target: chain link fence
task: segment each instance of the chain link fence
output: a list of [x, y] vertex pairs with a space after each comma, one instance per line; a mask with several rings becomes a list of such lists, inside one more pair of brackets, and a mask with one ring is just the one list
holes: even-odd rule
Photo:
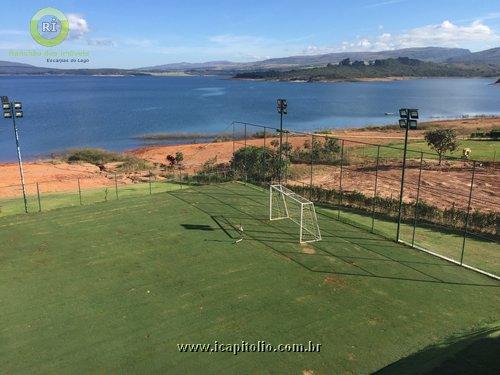
[[[402, 206], [399, 205], [402, 171], [403, 149], [385, 144], [368, 143], [347, 137], [343, 139], [326, 134], [314, 134], [285, 130], [280, 134], [279, 130], [272, 127], [234, 121], [232, 125], [232, 157], [230, 163], [218, 163], [216, 155], [201, 165], [190, 165], [188, 169], [174, 168], [136, 173], [132, 175], [107, 173], [105, 180], [86, 177], [72, 180], [42, 181], [26, 185], [28, 212], [33, 213], [63, 207], [92, 204], [130, 197], [164, 192], [196, 185], [226, 182], [234, 180], [264, 186], [274, 183], [281, 183], [313, 201], [319, 206], [325, 219], [334, 219], [343, 221], [393, 240], [398, 240], [412, 247], [429, 252], [453, 262], [498, 277], [500, 273], [499, 219], [500, 203], [500, 175], [497, 162], [482, 162], [445, 156], [440, 162], [436, 154], [412, 150], [411, 142], [407, 153]], [[24, 213], [23, 191], [17, 186], [0, 186], [0, 216]], [[401, 221], [398, 227], [398, 220], [401, 209]]]
[[[403, 189], [403, 200], [400, 208], [399, 201], [402, 178], [403, 149], [384, 144], [368, 143], [348, 138], [343, 139], [326, 134], [312, 134], [283, 130], [281, 147], [284, 163], [282, 167], [274, 165], [275, 172], [269, 172], [269, 158], [263, 157], [259, 160], [245, 160], [236, 171], [235, 177], [248, 182], [263, 184], [280, 181], [296, 192], [312, 200], [329, 213], [328, 217], [336, 218], [367, 230], [441, 257], [460, 265], [478, 270], [496, 277], [500, 275], [499, 217], [500, 207], [500, 173], [496, 162], [483, 162], [444, 156], [440, 162], [437, 154], [413, 150], [409, 144]], [[276, 159], [280, 151], [278, 129], [254, 124], [234, 122], [233, 149], [236, 157], [244, 147], [267, 147]], [[255, 162], [261, 166], [262, 173], [256, 173]], [[398, 218], [401, 209], [401, 220], [398, 234]], [[252, 153], [242, 153], [248, 158]]]

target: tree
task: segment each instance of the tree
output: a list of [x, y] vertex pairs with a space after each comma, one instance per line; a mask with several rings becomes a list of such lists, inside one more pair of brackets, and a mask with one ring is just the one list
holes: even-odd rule
[[277, 139], [273, 140], [270, 142], [271, 146], [275, 147], [275, 148], [279, 146], [279, 140], [275, 140]]
[[250, 181], [259, 182], [267, 182], [279, 178], [280, 170], [282, 174], [286, 169], [288, 162], [285, 158], [281, 162], [281, 169], [277, 150], [266, 147], [247, 146], [239, 149], [235, 152], [231, 161], [232, 168], [237, 175], [244, 176]]
[[431, 130], [425, 133], [425, 139], [427, 143], [430, 148], [436, 151], [439, 157], [439, 165], [441, 165], [443, 155], [447, 152], [452, 152], [456, 150], [459, 145], [455, 131], [451, 129], [437, 129], [435, 130]]
[[166, 159], [169, 163], [172, 168], [175, 165], [176, 161], [175, 157], [169, 154], [170, 155], [167, 155]]
[[181, 164], [184, 159], [184, 156], [182, 152], [176, 152], [175, 159], [176, 164]]

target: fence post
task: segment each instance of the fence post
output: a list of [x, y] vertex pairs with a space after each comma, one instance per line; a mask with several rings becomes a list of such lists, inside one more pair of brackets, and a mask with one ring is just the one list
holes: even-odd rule
[[80, 205], [83, 205], [82, 200], [81, 187], [80, 182], [80, 178], [77, 179], [78, 184], [78, 188], [79, 198]]
[[469, 195], [468, 205], [465, 224], [464, 227], [463, 241], [462, 248], [460, 263], [461, 266], [463, 263], [464, 253], [466, 241], [467, 234], [468, 224], [470, 213], [471, 203], [473, 190], [474, 180], [475, 175], [476, 161], [474, 161], [473, 164], [472, 174], [471, 179], [471, 183]]
[[152, 172], [150, 169], [149, 171], [148, 177], [149, 189], [149, 194], [152, 195], [152, 182], [151, 178], [152, 176]]
[[313, 180], [313, 164], [314, 146], [313, 148], [314, 142], [314, 136], [315, 135], [311, 134], [311, 147], [310, 166], [310, 175], [309, 194], [309, 198], [312, 202], [312, 198]]
[[247, 149], [246, 151], [247, 143], [247, 126], [245, 123], [244, 128], [244, 166], [245, 180], [245, 184], [246, 184], [248, 179], [247, 162]]
[[415, 206], [414, 217], [413, 225], [412, 242], [411, 241], [412, 247], [414, 247], [416, 228], [416, 227], [418, 216], [419, 199], [421, 183], [422, 168], [423, 162], [423, 152], [421, 152], [421, 155], [419, 169], [419, 173], [417, 185], [417, 190]]
[[38, 181], [36, 184], [37, 192], [38, 204], [39, 212], [41, 212], [42, 211], [41, 202], [39, 186], [39, 185]]
[[264, 127], [264, 147], [266, 147], [266, 129], [268, 128]]
[[119, 199], [118, 190], [117, 174], [115, 172], [114, 176], [115, 184], [115, 191], [116, 199]]
[[341, 153], [340, 168], [339, 187], [339, 198], [338, 215], [338, 219], [340, 219], [340, 208], [342, 204], [342, 197], [343, 193], [342, 188], [343, 166], [344, 152], [344, 140], [342, 140], [341, 145]]
[[180, 189], [182, 189], [182, 173], [180, 167], [179, 169], [179, 181]]
[[[375, 216], [375, 209], [377, 193], [378, 181], [379, 158], [380, 154], [380, 145], [377, 145], [376, 169], [375, 174], [374, 194], [373, 198], [372, 211], [372, 221], [371, 230], [372, 234], [374, 232]], [[364, 147], [361, 148], [364, 149]]]
[[291, 164], [289, 155], [290, 153], [290, 146], [288, 142], [288, 136], [289, 132], [287, 130], [285, 133], [285, 142], [287, 147], [286, 156], [286, 160], [285, 177], [284, 175], [285, 182], [285, 186], [288, 182], [288, 173], [289, 169], [288, 169]]

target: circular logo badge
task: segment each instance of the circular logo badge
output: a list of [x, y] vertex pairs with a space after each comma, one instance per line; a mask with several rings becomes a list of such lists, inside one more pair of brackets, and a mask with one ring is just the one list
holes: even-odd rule
[[40, 45], [47, 47], [53, 47], [65, 40], [69, 32], [69, 23], [66, 17], [62, 12], [54, 8], [48, 7], [40, 10], [33, 16], [30, 22], [30, 31], [33, 38]]

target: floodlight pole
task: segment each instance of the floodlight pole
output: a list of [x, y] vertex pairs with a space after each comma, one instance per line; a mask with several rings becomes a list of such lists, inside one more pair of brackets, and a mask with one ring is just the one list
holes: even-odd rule
[[408, 135], [410, 123], [410, 112], [408, 109], [406, 119], [405, 135], [404, 148], [402, 168], [401, 181], [399, 201], [398, 217], [397, 226], [396, 242], [399, 242], [400, 238], [400, 229], [402, 217], [402, 208], [403, 200], [404, 182], [405, 178], [406, 160], [408, 140]]
[[280, 130], [279, 149], [279, 183], [281, 186], [282, 180], [282, 144], [283, 124], [283, 110], [281, 107], [280, 114]]
[[16, 118], [14, 108], [14, 104], [15, 103], [11, 102], [11, 110], [15, 137], [17, 154], [18, 161], [20, 173], [21, 183], [23, 195], [24, 204], [25, 208], [25, 212], [28, 213], [27, 200], [27, 198], [25, 186], [25, 182], [23, 166], [20, 148], [18, 131], [15, 118]]

